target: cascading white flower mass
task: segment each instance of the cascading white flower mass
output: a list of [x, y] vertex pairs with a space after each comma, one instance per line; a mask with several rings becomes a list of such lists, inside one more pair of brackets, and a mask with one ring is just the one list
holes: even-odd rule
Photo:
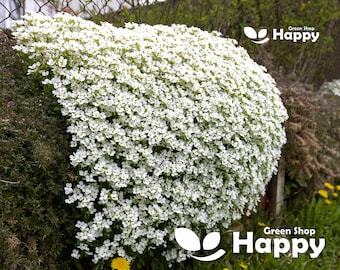
[[29, 73], [38, 73], [44, 78], [43, 83], [53, 86], [53, 93], [62, 107], [62, 112], [69, 120], [68, 132], [72, 135], [71, 145], [76, 150], [70, 157], [73, 166], [80, 168], [81, 182], [66, 184], [67, 203], [74, 203], [88, 214], [75, 225], [79, 230], [76, 236], [80, 243], [74, 251], [72, 256], [77, 257], [82, 253], [92, 256], [94, 262], [109, 259], [117, 255], [131, 258], [149, 248], [163, 248], [163, 254], [169, 262], [185, 260], [187, 255], [174, 244], [174, 229], [178, 227], [215, 229], [221, 226], [227, 227], [235, 220], [255, 209], [268, 181], [276, 170], [282, 146], [286, 141], [282, 123], [288, 118], [274, 81], [264, 68], [253, 61], [242, 47], [238, 46], [235, 40], [224, 38], [217, 32], [208, 33], [197, 28], [180, 25], [165, 26], [128, 23], [125, 27], [117, 28], [108, 23], [96, 24], [68, 14], [59, 13], [53, 18], [30, 13], [16, 26], [15, 35], [17, 42], [16, 49], [28, 55], [33, 63], [29, 68]]

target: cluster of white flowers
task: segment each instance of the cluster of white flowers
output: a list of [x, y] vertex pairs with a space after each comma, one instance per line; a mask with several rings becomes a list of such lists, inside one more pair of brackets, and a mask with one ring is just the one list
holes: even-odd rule
[[324, 82], [320, 88], [320, 93], [323, 94], [333, 94], [337, 96], [340, 96], [340, 80], [338, 79], [339, 80], [334, 80], [330, 82]]
[[215, 229], [219, 226], [229, 227], [230, 223], [255, 209], [268, 181], [276, 170], [282, 146], [285, 142], [285, 133], [282, 124], [288, 117], [274, 81], [264, 68], [255, 63], [243, 48], [233, 40], [221, 37], [218, 32], [208, 33], [197, 28], [180, 25], [165, 26], [161, 25], [152, 26], [129, 23], [123, 29], [104, 22], [100, 25], [66, 14], [58, 14], [53, 18], [29, 13], [16, 27], [17, 50], [27, 54], [34, 62], [28, 70], [44, 77], [43, 83], [53, 85], [53, 92], [62, 106], [62, 113], [71, 121], [67, 131], [72, 135], [71, 145], [76, 149], [71, 156], [72, 165], [79, 167], [82, 181], [66, 184], [67, 203], [75, 203], [87, 212], [86, 219], [77, 223], [79, 245], [73, 253], [73, 257], [79, 257], [82, 252], [93, 257], [93, 261], [106, 260], [117, 255], [129, 258], [150, 248], [163, 247], [165, 257], [169, 260], [183, 261], [187, 256], [174, 243], [174, 229], [178, 227]]

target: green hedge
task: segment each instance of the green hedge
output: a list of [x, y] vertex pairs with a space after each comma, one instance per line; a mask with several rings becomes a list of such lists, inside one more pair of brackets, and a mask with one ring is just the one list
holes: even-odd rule
[[77, 269], [69, 255], [73, 245], [74, 233], [73, 229], [77, 214], [73, 209], [64, 203], [64, 184], [75, 177], [76, 173], [69, 163], [68, 156], [70, 152], [68, 136], [65, 132], [66, 124], [51, 93], [43, 90], [39, 80], [26, 76], [24, 62], [17, 53], [12, 50], [14, 43], [9, 32], [0, 32], [0, 100], [1, 104], [0, 119], [0, 205], [1, 212], [0, 223], [0, 269]]

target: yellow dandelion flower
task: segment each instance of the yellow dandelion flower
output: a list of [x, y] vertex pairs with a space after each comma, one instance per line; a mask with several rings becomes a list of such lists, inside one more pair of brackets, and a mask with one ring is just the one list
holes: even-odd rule
[[324, 185], [325, 187], [331, 190], [335, 189], [334, 188], [334, 187], [331, 183], [327, 182], [325, 182]]
[[112, 270], [130, 270], [130, 262], [124, 258], [120, 257], [113, 259], [111, 263]]
[[228, 268], [223, 268], [223, 270], [231, 270]]
[[340, 190], [340, 185], [337, 185], [336, 188], [339, 192]]
[[334, 198], [338, 198], [338, 193], [334, 192], [332, 194], [333, 199]]
[[318, 191], [318, 194], [323, 197], [326, 198], [328, 198], [328, 192], [326, 190], [322, 189]]
[[327, 200], [326, 198], [325, 203], [329, 205], [332, 204], [332, 201], [328, 199]]
[[248, 265], [246, 263], [242, 262], [241, 261], [240, 266], [242, 269], [247, 269], [248, 267]]
[[267, 226], [266, 225], [265, 223], [259, 221], [258, 224], [258, 226], [263, 227]]

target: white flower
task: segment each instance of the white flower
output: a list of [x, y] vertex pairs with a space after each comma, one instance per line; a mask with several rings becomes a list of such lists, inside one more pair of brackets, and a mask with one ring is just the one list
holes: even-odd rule
[[79, 250], [75, 249], [74, 249], [71, 254], [71, 258], [72, 257], [76, 259], [79, 259], [81, 256]]
[[320, 88], [321, 95], [322, 94], [333, 94], [337, 96], [340, 96], [340, 80], [334, 80], [330, 82], [324, 82]]
[[173, 230], [179, 226], [198, 226], [213, 230], [220, 224], [226, 227], [233, 221], [254, 210], [272, 175], [276, 171], [281, 149], [286, 139], [282, 124], [287, 118], [287, 113], [283, 105], [274, 81], [264, 68], [255, 63], [243, 48], [236, 45], [236, 41], [220, 37], [216, 32], [211, 33], [181, 25], [166, 26], [162, 25], [149, 26], [130, 23], [123, 28], [117, 28], [107, 23], [100, 25], [66, 14], [59, 13], [53, 18], [32, 14], [24, 16], [25, 21], [18, 23], [15, 35], [17, 42], [16, 49], [26, 54], [36, 62], [29, 69], [29, 73], [38, 73], [45, 78], [42, 83], [53, 86], [53, 93], [62, 107], [62, 112], [69, 120], [68, 132], [73, 136], [70, 145], [76, 149], [70, 157], [71, 164], [80, 168], [79, 174], [83, 180], [65, 185], [66, 203], [74, 203], [87, 214], [75, 225], [79, 230], [76, 236], [80, 243], [71, 256], [79, 258], [79, 250], [92, 257], [95, 263], [116, 256], [131, 258], [137, 253], [141, 254], [148, 248], [161, 247], [165, 250], [163, 254], [169, 263], [186, 260], [187, 255], [174, 244]]

